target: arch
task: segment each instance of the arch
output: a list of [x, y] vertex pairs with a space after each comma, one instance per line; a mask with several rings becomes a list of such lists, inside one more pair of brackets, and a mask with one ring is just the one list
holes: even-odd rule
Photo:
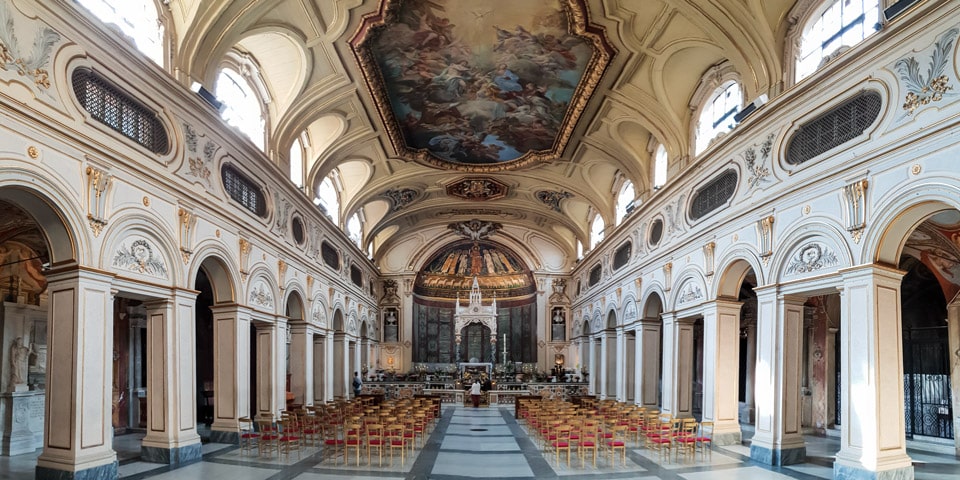
[[666, 296], [661, 284], [657, 283], [647, 288], [642, 297], [642, 306], [641, 311], [644, 319], [651, 319], [655, 318], [659, 319], [661, 314], [665, 309], [666, 304], [665, 300]]
[[296, 320], [303, 321], [305, 318], [305, 309], [302, 295], [300, 291], [295, 289], [288, 289], [288, 294], [285, 303], [285, 315], [291, 320]]
[[637, 320], [638, 314], [637, 302], [633, 294], [628, 294], [622, 303], [622, 306], [620, 310], [620, 317], [623, 321], [621, 323], [625, 325]]
[[338, 308], [334, 311], [333, 317], [333, 321], [332, 325], [333, 329], [336, 333], [345, 333], [345, 325], [342, 310]]
[[606, 318], [606, 322], [605, 327], [608, 329], [615, 329], [618, 325], [618, 319], [615, 308], [611, 307], [608, 311]]
[[192, 263], [187, 271], [189, 276], [187, 284], [196, 289], [196, 280], [198, 272], [203, 269], [212, 287], [215, 304], [237, 302], [236, 296], [238, 281], [237, 271], [228, 254], [220, 243], [208, 243], [195, 252]]
[[876, 228], [866, 229], [861, 263], [878, 263], [894, 267], [898, 266], [900, 253], [910, 233], [927, 218], [945, 210], [955, 209], [960, 210], [960, 186], [956, 179], [924, 178], [922, 184], [918, 182], [905, 188], [890, 188], [896, 195], [892, 201], [879, 207], [873, 221]]
[[328, 326], [328, 318], [326, 306], [323, 300], [323, 296], [318, 293], [313, 297], [312, 304], [308, 321], [318, 327], [325, 328]]
[[722, 259], [718, 262], [719, 268], [715, 269], [720, 273], [715, 284], [715, 291], [712, 298], [718, 298], [737, 299], [743, 281], [748, 271], [752, 270], [757, 278], [758, 284], [763, 284], [761, 263], [759, 257], [753, 249], [747, 246], [741, 245], [727, 252]]
[[247, 286], [247, 292], [241, 302], [254, 308], [267, 311], [271, 313], [276, 313], [279, 295], [278, 290], [272, 278], [271, 272], [264, 267], [259, 267], [250, 273], [250, 280]]
[[76, 201], [63, 194], [65, 190], [55, 186], [46, 178], [37, 177], [33, 173], [16, 166], [10, 167], [8, 161], [0, 165], [4, 173], [3, 180], [0, 184], [0, 199], [17, 205], [33, 218], [43, 235], [48, 248], [50, 264], [54, 266], [82, 263], [91, 256], [84, 246], [89, 238], [81, 233], [84, 229], [77, 227], [84, 224], [80, 212], [73, 210], [62, 210], [59, 205], [75, 205]]
[[681, 305], [688, 306], [701, 303], [707, 299], [706, 294], [707, 290], [705, 277], [699, 266], [688, 265], [685, 269], [680, 272], [676, 277], [675, 286], [672, 290], [672, 296], [669, 300], [673, 310], [678, 309]]

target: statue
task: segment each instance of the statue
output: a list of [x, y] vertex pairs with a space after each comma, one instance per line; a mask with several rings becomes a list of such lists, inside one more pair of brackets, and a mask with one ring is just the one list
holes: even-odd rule
[[22, 337], [17, 337], [13, 342], [10, 352], [10, 379], [11, 387], [26, 384], [26, 376], [28, 360], [31, 353], [34, 353], [32, 344], [28, 347], [23, 345]]

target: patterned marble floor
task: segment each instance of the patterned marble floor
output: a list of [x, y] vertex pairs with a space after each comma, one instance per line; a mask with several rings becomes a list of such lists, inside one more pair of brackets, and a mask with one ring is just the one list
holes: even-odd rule
[[[299, 458], [269, 459], [243, 454], [233, 445], [207, 443], [203, 445], [203, 461], [176, 468], [139, 461], [136, 452], [139, 447], [139, 435], [126, 435], [115, 438], [115, 447], [120, 458], [120, 477], [126, 480], [152, 479], [157, 480], [192, 479], [215, 480], [313, 480], [390, 478], [452, 480], [467, 480], [477, 478], [527, 479], [553, 478], [566, 480], [601, 479], [738, 480], [813, 480], [832, 477], [832, 457], [840, 447], [836, 438], [807, 437], [807, 463], [778, 468], [756, 464], [749, 459], [749, 446], [716, 447], [707, 458], [676, 462], [660, 462], [656, 453], [641, 449], [628, 449], [625, 465], [600, 456], [594, 468], [588, 458], [585, 468], [580, 468], [580, 459], [574, 454], [569, 468], [563, 456], [558, 463], [553, 455], [542, 453], [513, 417], [512, 408], [469, 408], [448, 406], [444, 408], [441, 420], [423, 448], [401, 465], [399, 458], [384, 458], [382, 467], [377, 466], [376, 455], [370, 467], [363, 455], [359, 467], [351, 463], [322, 461], [316, 448], [306, 448]], [[960, 462], [953, 454], [952, 445], [909, 442], [908, 452], [915, 461], [916, 479], [960, 480]], [[0, 479], [32, 479], [37, 454], [0, 458]]]

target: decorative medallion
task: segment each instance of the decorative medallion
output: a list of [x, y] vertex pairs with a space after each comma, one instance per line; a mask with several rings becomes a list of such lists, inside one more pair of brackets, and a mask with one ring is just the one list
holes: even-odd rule
[[7, 3], [3, 1], [0, 5], [0, 70], [4, 71], [13, 70], [20, 76], [32, 77], [34, 86], [41, 92], [45, 92], [50, 88], [49, 65], [54, 47], [61, 39], [61, 35], [45, 25], [40, 26], [31, 32], [22, 32], [24, 38], [32, 38], [31, 51], [22, 50], [15, 31], [14, 18], [8, 8]]
[[464, 178], [457, 181], [446, 186], [446, 193], [451, 196], [473, 201], [486, 201], [499, 199], [505, 197], [508, 192], [508, 187], [504, 184], [494, 179], [485, 177], [481, 178]]
[[575, 196], [571, 193], [563, 191], [556, 191], [542, 190], [535, 193], [537, 199], [548, 206], [553, 210], [557, 212], [562, 212], [560, 205], [560, 202], [565, 199]]
[[366, 16], [351, 44], [394, 147], [403, 156], [437, 167], [469, 171], [502, 171], [556, 158], [563, 150], [587, 102], [616, 50], [607, 43], [603, 29], [589, 23], [584, 0], [555, 0], [544, 2], [518, 2], [507, 0], [489, 0], [466, 8], [452, 0], [382, 0], [380, 11]]
[[[922, 66], [915, 56], [906, 57], [897, 61], [894, 66], [907, 93], [902, 107], [910, 116], [920, 107], [930, 103], [940, 101], [953, 87], [950, 83], [951, 79], [948, 75], [948, 64], [953, 56], [953, 45], [959, 32], [958, 28], [951, 28], [938, 39], [929, 55], [928, 61]], [[921, 70], [926, 72], [925, 78]]]
[[814, 242], [805, 245], [798, 250], [793, 257], [785, 273], [788, 275], [809, 273], [827, 267], [835, 266], [839, 263], [835, 254], [824, 245]]
[[413, 202], [419, 195], [418, 191], [411, 189], [387, 189], [382, 195], [390, 199], [392, 204], [391, 211], [396, 212]]
[[121, 244], [112, 261], [112, 266], [120, 269], [160, 278], [167, 278], [167, 269], [163, 257], [159, 255], [155, 255], [151, 244], [147, 240], [141, 239], [133, 241], [129, 246]]

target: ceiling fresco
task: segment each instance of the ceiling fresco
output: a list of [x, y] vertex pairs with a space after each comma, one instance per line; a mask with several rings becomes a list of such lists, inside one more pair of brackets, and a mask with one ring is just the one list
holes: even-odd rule
[[438, 251], [418, 274], [415, 284], [414, 293], [431, 297], [454, 298], [460, 293], [465, 299], [472, 286], [473, 277], [477, 277], [485, 298], [495, 292], [498, 298], [516, 297], [530, 294], [535, 291], [535, 285], [530, 272], [516, 254], [496, 243], [482, 240], [457, 242]]
[[459, 2], [436, 0], [384, 0], [379, 13], [367, 17], [351, 43], [395, 147], [402, 156], [439, 167], [469, 171], [498, 171], [556, 158], [562, 151], [588, 99], [613, 53], [599, 29], [588, 27], [585, 7], [580, 0], [556, 0], [545, 2], [523, 2], [496, 0], [473, 3], [469, 9]]
[[908, 238], [904, 249], [904, 253], [919, 259], [934, 275], [942, 289], [947, 302], [951, 301], [960, 291], [960, 212], [954, 211], [948, 211], [935, 215], [921, 224]]
[[35, 299], [30, 297], [45, 292], [47, 284], [42, 265], [50, 260], [44, 236], [33, 219], [23, 210], [6, 201], [0, 201], [0, 208], [5, 214], [0, 222], [0, 296], [10, 299], [22, 295], [27, 295], [29, 303], [36, 303]]

